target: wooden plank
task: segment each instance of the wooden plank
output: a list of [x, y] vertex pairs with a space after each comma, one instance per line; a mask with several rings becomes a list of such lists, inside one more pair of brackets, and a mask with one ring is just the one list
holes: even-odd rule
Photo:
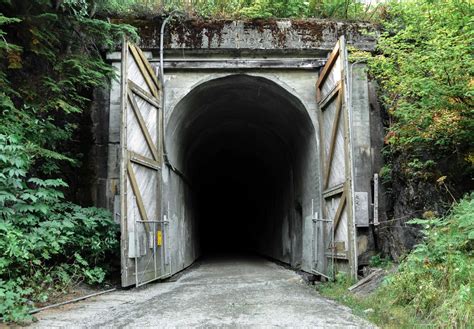
[[339, 224], [342, 217], [342, 213], [346, 202], [346, 194], [344, 191], [343, 194], [342, 193], [333, 221], [333, 226], [334, 232], [336, 232]]
[[151, 169], [158, 170], [160, 169], [160, 163], [152, 159], [146, 157], [135, 152], [131, 151], [129, 151], [129, 155], [130, 161], [131, 161], [135, 163], [146, 167]]
[[[139, 210], [140, 216], [142, 221], [148, 221], [148, 217], [145, 209], [143, 201], [134, 172], [130, 161], [128, 161], [127, 166], [127, 171], [131, 186], [136, 199], [137, 205]], [[149, 232], [149, 224], [144, 222], [146, 231]]]
[[161, 106], [159, 100], [135, 83], [129, 79], [128, 83], [130, 90], [146, 101], [151, 105], [157, 107], [155, 108], [160, 108]]
[[323, 191], [323, 196], [324, 198], [328, 198], [334, 195], [340, 194], [344, 191], [345, 185], [345, 183], [343, 183], [334, 186]]
[[355, 284], [348, 288], [348, 291], [352, 291], [356, 290], [360, 287], [364, 286], [365, 284], [369, 283], [374, 280], [376, 280], [380, 278], [380, 276], [384, 276], [386, 273], [386, 271], [382, 269], [378, 268], [371, 273], [367, 276]]
[[321, 86], [324, 82], [330, 70], [339, 56], [340, 45], [340, 41], [338, 41], [335, 47], [331, 53], [316, 83], [317, 101], [319, 102], [321, 98]]
[[137, 51], [141, 59], [145, 66], [150, 77], [154, 83], [158, 91], [160, 90], [160, 86], [158, 80], [154, 71], [149, 62], [146, 58], [144, 54], [140, 48], [135, 46], [135, 48]]
[[335, 117], [333, 123], [331, 134], [329, 152], [328, 157], [326, 160], [324, 178], [323, 176], [324, 182], [324, 189], [326, 189], [328, 185], [329, 181], [329, 176], [332, 168], [331, 168], [336, 141], [336, 137], [339, 124], [339, 120], [342, 106], [342, 100], [341, 93], [338, 93]]
[[393, 267], [390, 269], [386, 270], [378, 268], [375, 269], [371, 269], [369, 274], [359, 282], [348, 288], [348, 290], [357, 296], [361, 297], [365, 297], [370, 294], [374, 292], [381, 285], [382, 285], [384, 280], [387, 275], [395, 273], [397, 271], [397, 267]]
[[128, 99], [129, 99], [137, 119], [140, 127], [147, 143], [154, 158], [154, 160], [159, 161], [159, 155], [158, 151], [146, 126], [146, 124], [141, 114], [137, 104], [134, 98], [134, 96], [129, 93], [128, 95]]
[[347, 107], [350, 105], [349, 96], [346, 91], [348, 91], [346, 82], [351, 78], [347, 76], [349, 71], [349, 67], [347, 55], [347, 50], [344, 36], [341, 36], [340, 40], [341, 48], [340, 52], [341, 56], [341, 62], [342, 70], [341, 77], [344, 83], [342, 84], [341, 95], [343, 98], [342, 108], [343, 106], [344, 133], [344, 148], [346, 179], [347, 218], [348, 250], [349, 263], [352, 277], [357, 281], [358, 261], [356, 237], [356, 231], [353, 208], [353, 184], [351, 156], [352, 150], [350, 130], [349, 113], [350, 109]]
[[340, 260], [348, 260], [348, 258], [347, 253], [333, 253], [335, 254], [329, 253], [325, 253], [325, 256], [328, 258], [332, 258]]
[[327, 75], [337, 59], [339, 55], [340, 47], [340, 42], [338, 41], [336, 45], [332, 51], [318, 79], [316, 85], [318, 89], [324, 81], [326, 79]]
[[341, 82], [339, 81], [334, 87], [324, 98], [319, 104], [319, 108], [323, 111], [327, 106], [329, 104], [330, 104], [334, 97], [335, 97], [339, 94], [341, 87]]
[[127, 145], [127, 96], [128, 89], [127, 84], [127, 73], [128, 49], [125, 37], [122, 43], [121, 66], [121, 111], [120, 134], [120, 142], [121, 146], [120, 159], [120, 177], [119, 182], [120, 204], [120, 215], [121, 237], [120, 241], [121, 255], [121, 280], [122, 286], [128, 286], [133, 284], [130, 268], [129, 260], [127, 256], [129, 246], [128, 245], [129, 228], [128, 227], [127, 217], [128, 207], [126, 198], [127, 192], [127, 177], [126, 173], [127, 153], [126, 149]]
[[159, 94], [159, 86], [156, 80], [156, 78], [152, 68], [149, 65], [149, 64], [141, 50], [141, 49], [133, 44], [129, 44], [131, 51], [133, 57], [139, 68], [141, 73], [152, 93], [157, 98]]
[[149, 75], [144, 63], [142, 62], [139, 54], [138, 51], [134, 45], [130, 44], [129, 43], [129, 48], [131, 52], [132, 56], [140, 71], [146, 83], [150, 89], [153, 96], [158, 97], [159, 95], [158, 91], [154, 83]]

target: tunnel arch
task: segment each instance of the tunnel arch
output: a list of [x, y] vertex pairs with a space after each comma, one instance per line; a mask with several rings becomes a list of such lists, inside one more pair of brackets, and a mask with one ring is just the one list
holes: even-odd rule
[[168, 157], [173, 166], [180, 170], [186, 182], [185, 204], [191, 205], [187, 216], [195, 222], [191, 239], [196, 242], [189, 244], [197, 249], [194, 253], [199, 254], [204, 250], [250, 250], [291, 264], [299, 268], [303, 255], [304, 205], [308, 203], [308, 185], [317, 185], [317, 145], [314, 126], [303, 102], [285, 87], [267, 78], [242, 74], [234, 74], [208, 80], [197, 85], [175, 104], [166, 125], [165, 136]]

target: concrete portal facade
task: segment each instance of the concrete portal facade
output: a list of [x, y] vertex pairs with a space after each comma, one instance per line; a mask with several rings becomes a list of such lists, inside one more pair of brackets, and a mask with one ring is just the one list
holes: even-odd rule
[[[186, 268], [206, 251], [251, 251], [288, 264], [293, 268], [316, 274], [320, 273], [325, 254], [317, 248], [323, 238], [317, 227], [317, 220], [328, 220], [322, 210], [322, 181], [320, 119], [315, 84], [333, 46], [341, 35], [345, 35], [350, 45], [365, 50], [372, 50], [376, 41], [363, 33], [374, 28], [368, 25], [311, 20], [306, 22], [276, 21], [264, 23], [233, 22], [203, 23], [189, 22], [172, 24], [166, 34], [163, 85], [164, 154], [170, 164], [161, 166], [162, 182], [162, 218], [166, 220], [164, 261], [170, 275]], [[369, 102], [369, 84], [363, 64], [353, 63], [346, 68], [349, 89], [352, 159], [354, 163], [356, 247], [360, 267], [366, 262], [373, 249], [369, 226], [372, 221], [371, 200], [371, 179], [376, 169], [371, 131], [374, 125]], [[113, 81], [110, 92], [101, 100], [107, 117], [98, 121], [95, 133], [99, 140], [105, 141], [98, 150], [107, 159], [98, 170], [97, 195], [105, 195], [96, 202], [110, 209], [119, 217], [119, 209], [121, 93], [120, 81]], [[154, 69], [159, 73], [158, 24], [151, 22], [135, 22], [144, 37], [141, 46]], [[120, 71], [120, 53], [111, 53], [108, 60]], [[341, 259], [339, 269], [348, 270]]]
[[[249, 249], [289, 264], [296, 268], [312, 268], [312, 248], [303, 249], [303, 245], [311, 245], [312, 229], [311, 206], [318, 208], [319, 165], [317, 159], [318, 146], [315, 127], [317, 123], [313, 87], [314, 75], [302, 72], [260, 72], [256, 71], [243, 74], [236, 72], [210, 72], [202, 76], [202, 80], [194, 83], [195, 74], [170, 73], [167, 87], [170, 113], [166, 115], [166, 137], [169, 160], [192, 182], [198, 186], [190, 186], [169, 167], [164, 173], [165, 198], [176, 212], [170, 215], [170, 221], [183, 221], [170, 236], [180, 236], [179, 228], [186, 227], [184, 236], [169, 243], [179, 256], [170, 258], [177, 261], [176, 267], [185, 267], [194, 261], [193, 250], [199, 250], [195, 240], [188, 237], [194, 229], [201, 238], [201, 247], [216, 249], [240, 248]], [[206, 207], [201, 215], [207, 218], [198, 218], [192, 200]], [[198, 188], [201, 195], [197, 200], [193, 200], [188, 189]], [[217, 240], [215, 245], [208, 245], [213, 240]]]

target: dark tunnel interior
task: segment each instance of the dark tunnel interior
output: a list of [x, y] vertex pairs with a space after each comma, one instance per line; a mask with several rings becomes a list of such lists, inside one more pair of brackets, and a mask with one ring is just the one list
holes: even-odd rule
[[258, 249], [258, 240], [262, 229], [260, 220], [268, 216], [273, 216], [269, 213], [275, 208], [275, 199], [289, 187], [288, 175], [291, 171], [291, 165], [286, 157], [286, 151], [276, 136], [259, 131], [257, 127], [250, 127], [246, 124], [242, 123], [226, 127], [226, 131], [218, 131], [212, 136], [213, 142], [205, 142], [199, 146], [188, 161], [194, 165], [188, 171], [192, 186], [197, 189], [196, 198], [197, 212], [200, 234], [200, 241], [203, 251], [221, 252], [226, 251], [252, 251]]
[[192, 212], [198, 226], [196, 238], [202, 254], [213, 253], [250, 251], [283, 260], [301, 253], [301, 227], [302, 223], [301, 178], [309, 137], [314, 133], [309, 117], [300, 101], [286, 90], [267, 79], [243, 75], [234, 75], [213, 80], [196, 87], [178, 104], [174, 114], [170, 119], [167, 130], [168, 140], [174, 141], [168, 147], [171, 160], [182, 170], [188, 182], [193, 206]]

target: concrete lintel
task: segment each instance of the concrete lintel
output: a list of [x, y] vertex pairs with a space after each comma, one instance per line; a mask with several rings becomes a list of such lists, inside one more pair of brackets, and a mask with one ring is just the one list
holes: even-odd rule
[[[164, 69], [182, 69], [191, 70], [195, 69], [199, 70], [208, 69], [270, 69], [296, 69], [311, 70], [318, 69], [324, 65], [326, 61], [325, 60], [305, 59], [166, 59], [164, 62]], [[149, 61], [155, 63], [159, 62], [159, 59], [154, 59]]]
[[[310, 50], [314, 52], [326, 53], [331, 50], [340, 36], [345, 34], [348, 44], [362, 50], [372, 51], [375, 47], [377, 28], [372, 24], [360, 22], [347, 22], [316, 19], [293, 20], [283, 19], [253, 20], [205, 20], [191, 19], [183, 21], [173, 20], [167, 27], [164, 41], [166, 49], [179, 51], [222, 50], [238, 52], [259, 51], [284, 51], [288, 53]], [[160, 17], [147, 19], [127, 19], [123, 18], [113, 19], [114, 23], [126, 23], [136, 27], [141, 38], [139, 45], [142, 49], [155, 51], [159, 49], [160, 31], [162, 19]]]
[[[314, 70], [322, 67], [326, 63], [326, 59], [316, 58], [266, 58], [262, 59], [248, 58], [231, 59], [225, 58], [188, 58], [184, 59], [178, 58], [170, 58], [168, 57], [164, 59], [164, 68], [169, 69], [201, 70], [212, 69], [293, 69]], [[110, 62], [120, 62], [121, 58], [119, 52], [115, 52], [107, 54], [107, 60]], [[159, 63], [159, 58], [147, 56], [151, 63]], [[150, 54], [148, 51], [144, 54]]]

